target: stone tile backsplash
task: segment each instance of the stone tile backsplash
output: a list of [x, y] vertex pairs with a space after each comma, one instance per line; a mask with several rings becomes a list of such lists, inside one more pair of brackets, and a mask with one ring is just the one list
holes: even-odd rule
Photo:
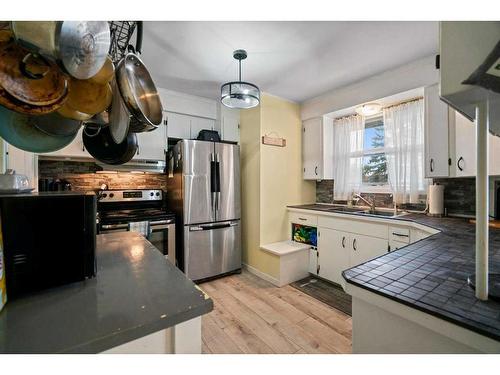
[[334, 181], [332, 180], [322, 180], [320, 181], [316, 181], [316, 203], [330, 203], [330, 204], [334, 203], [333, 194], [334, 185]]
[[68, 181], [72, 186], [72, 190], [79, 191], [95, 190], [100, 188], [101, 184], [107, 184], [110, 189], [161, 189], [166, 190], [167, 183], [165, 174], [150, 174], [123, 172], [111, 173], [95, 173], [103, 170], [102, 168], [91, 162], [39, 160], [39, 178], [58, 179]]
[[475, 216], [475, 201], [476, 197], [475, 192], [475, 177], [469, 178], [450, 178], [434, 179], [433, 182], [444, 186], [444, 206], [448, 215], [470, 215]]

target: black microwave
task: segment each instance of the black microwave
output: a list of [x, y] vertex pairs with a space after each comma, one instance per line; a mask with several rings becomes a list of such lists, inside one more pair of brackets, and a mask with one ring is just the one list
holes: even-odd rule
[[95, 249], [96, 245], [96, 197], [94, 193], [62, 192], [46, 192], [42, 193], [7, 195], [0, 195], [0, 213], [5, 265], [6, 286], [8, 298], [12, 299], [21, 295], [94, 277], [96, 273]]

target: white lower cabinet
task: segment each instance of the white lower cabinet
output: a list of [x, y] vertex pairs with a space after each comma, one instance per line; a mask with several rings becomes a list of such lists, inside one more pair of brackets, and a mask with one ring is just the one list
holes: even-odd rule
[[353, 267], [374, 258], [384, 254], [388, 251], [388, 240], [364, 235], [357, 234], [353, 234], [350, 239], [350, 247], [352, 251], [350, 253], [350, 260], [349, 267]]
[[347, 216], [335, 216], [316, 214], [312, 211], [303, 212], [299, 211], [290, 211], [289, 216], [289, 222], [317, 228], [317, 248], [309, 249], [309, 262], [308, 269], [310, 273], [340, 285], [345, 288], [345, 281], [342, 275], [343, 271], [410, 244], [438, 232], [430, 227], [428, 231], [403, 224], [400, 220], [389, 223], [375, 220], [358, 219]]
[[344, 287], [346, 282], [342, 276], [342, 271], [367, 261], [378, 256], [382, 255], [388, 251], [388, 243], [387, 239], [357, 234], [321, 227], [318, 233], [318, 257], [319, 269], [318, 276], [338, 284]]
[[309, 251], [309, 265], [308, 272], [312, 274], [317, 275], [319, 274], [318, 259], [319, 258], [318, 254], [318, 250], [316, 249], [311, 248]]
[[408, 243], [399, 241], [391, 240], [389, 242], [389, 251], [393, 251], [408, 245]]
[[318, 237], [319, 267], [318, 275], [326, 279], [341, 285], [344, 283], [341, 272], [349, 267], [349, 251], [348, 246], [349, 238], [349, 234], [339, 231], [327, 228], [319, 228]]

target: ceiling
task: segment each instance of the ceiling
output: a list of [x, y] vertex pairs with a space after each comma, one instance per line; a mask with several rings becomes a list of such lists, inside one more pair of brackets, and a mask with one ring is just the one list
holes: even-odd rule
[[145, 22], [142, 58], [151, 72], [157, 86], [176, 91], [212, 98], [217, 98], [220, 93], [220, 84], [237, 79], [238, 70], [237, 61], [232, 58], [233, 49], [247, 49], [248, 57], [242, 64], [242, 79], [256, 84], [265, 92], [297, 102], [301, 102], [336, 88], [344, 86], [420, 58], [434, 54], [438, 49], [438, 22], [396, 22], [392, 21], [362, 22], [260, 22], [177, 21], [173, 22]]

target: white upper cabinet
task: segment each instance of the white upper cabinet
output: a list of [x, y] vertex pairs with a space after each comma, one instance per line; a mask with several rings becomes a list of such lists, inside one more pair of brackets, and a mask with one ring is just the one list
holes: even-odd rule
[[235, 142], [239, 142], [240, 138], [240, 110], [236, 109], [232, 109], [220, 104], [220, 113], [219, 117], [220, 123], [220, 131], [221, 139], [225, 141]]
[[181, 93], [159, 88], [158, 90], [164, 111], [190, 115], [193, 116], [207, 118], [216, 119], [217, 115], [217, 101], [210, 99]]
[[333, 120], [326, 117], [321, 117], [303, 121], [302, 143], [302, 155], [303, 179], [319, 180], [328, 179], [333, 179]]
[[44, 156], [51, 156], [67, 158], [93, 158], [86, 150], [83, 141], [82, 135], [83, 131], [83, 127], [81, 127], [78, 132], [74, 140], [67, 146], [57, 151], [49, 153], [41, 154]]
[[164, 117], [167, 124], [167, 134], [168, 138], [189, 139], [191, 135], [191, 120], [190, 116], [182, 114], [168, 112], [164, 112], [165, 116]]
[[454, 111], [454, 115], [450, 122], [450, 138], [453, 142], [454, 148], [454, 152], [450, 154], [451, 156], [451, 161], [452, 175], [456, 177], [473, 177], [476, 173], [476, 159], [475, 124], [456, 111]]
[[167, 142], [166, 127], [164, 122], [161, 123], [155, 131], [138, 133], [137, 132], [138, 148], [137, 152], [134, 158], [136, 159], [153, 160], [165, 160], [165, 151], [167, 146]]
[[[476, 173], [476, 145], [475, 136], [476, 128], [474, 123], [439, 99], [438, 92], [438, 84], [425, 88], [425, 173], [427, 178], [448, 177], [474, 177]], [[489, 133], [489, 175], [500, 175], [500, 138]]]
[[[21, 174], [27, 176], [29, 180], [31, 188], [38, 189], [38, 170], [37, 165], [38, 161], [36, 155], [32, 153], [21, 150], [5, 142], [4, 144], [5, 150], [6, 165], [6, 169], [14, 170], [17, 174]], [[4, 142], [1, 139], [0, 142]]]
[[167, 134], [168, 138], [179, 139], [196, 139], [200, 131], [204, 129], [215, 130], [215, 120], [211, 119], [169, 112], [165, 112], [165, 120], [167, 124]]
[[448, 136], [449, 110], [447, 104], [440, 100], [439, 95], [439, 87], [438, 84], [424, 88], [425, 117], [425, 174], [427, 178], [440, 177], [449, 177], [449, 151]]
[[199, 136], [198, 135], [201, 130], [215, 130], [215, 121], [214, 119], [210, 119], [198, 117], [191, 116], [190, 121], [190, 137], [191, 139], [195, 139]]

